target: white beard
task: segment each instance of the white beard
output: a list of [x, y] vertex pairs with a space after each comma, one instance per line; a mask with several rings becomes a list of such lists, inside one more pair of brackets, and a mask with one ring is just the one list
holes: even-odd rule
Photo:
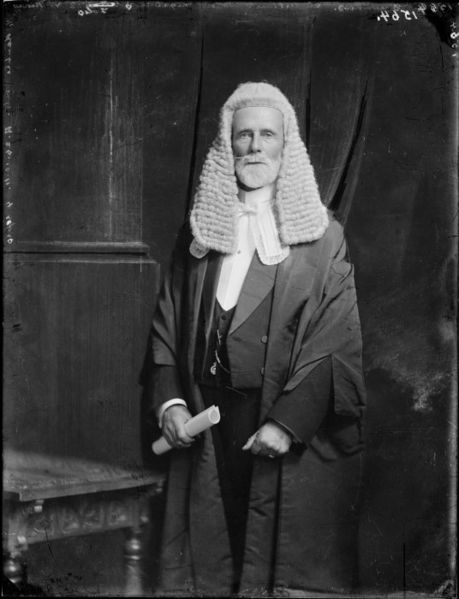
[[[273, 160], [264, 155], [262, 156], [244, 156], [235, 158], [235, 172], [238, 179], [242, 184], [251, 189], [257, 189], [272, 184], [277, 178], [279, 171], [281, 162], [280, 158], [277, 160]], [[264, 163], [254, 164], [253, 161], [259, 161]]]

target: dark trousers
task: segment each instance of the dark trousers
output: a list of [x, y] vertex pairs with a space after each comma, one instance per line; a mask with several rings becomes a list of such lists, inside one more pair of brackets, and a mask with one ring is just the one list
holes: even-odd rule
[[237, 592], [242, 571], [247, 515], [253, 460], [252, 452], [241, 449], [248, 439], [257, 429], [260, 401], [260, 390], [247, 390], [243, 393], [227, 388], [214, 388], [202, 386], [201, 390], [206, 407], [218, 405], [221, 415], [221, 421], [211, 429], [215, 448], [218, 472], [234, 564], [234, 591]]

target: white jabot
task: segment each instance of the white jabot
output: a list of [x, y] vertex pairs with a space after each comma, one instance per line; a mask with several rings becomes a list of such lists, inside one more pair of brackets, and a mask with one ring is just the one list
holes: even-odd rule
[[245, 278], [256, 249], [261, 262], [265, 264], [277, 264], [286, 258], [289, 252], [289, 246], [281, 246], [272, 207], [272, 202], [274, 195], [274, 184], [256, 190], [248, 191], [239, 190], [239, 198], [240, 202], [237, 234], [238, 238], [237, 250], [234, 254], [226, 255], [223, 260], [217, 290], [217, 299], [223, 309], [227, 311], [236, 305]]

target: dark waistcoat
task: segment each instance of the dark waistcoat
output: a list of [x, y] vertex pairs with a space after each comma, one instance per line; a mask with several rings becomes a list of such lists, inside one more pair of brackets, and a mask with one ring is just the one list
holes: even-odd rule
[[261, 303], [239, 327], [226, 337], [226, 349], [231, 377], [232, 386], [237, 389], [261, 388], [264, 374], [264, 369], [266, 346], [268, 340], [269, 324], [272, 300], [272, 293], [270, 292]]
[[[200, 313], [195, 364], [195, 377], [197, 382], [209, 386], [230, 386], [236, 389], [258, 389], [262, 386], [266, 348], [268, 338], [272, 299], [272, 287], [274, 280], [275, 266], [264, 266], [255, 254], [240, 293], [237, 307], [227, 311], [222, 309], [215, 297], [221, 267], [222, 257], [216, 253], [210, 258], [203, 289], [203, 296]], [[271, 281], [271, 285], [258, 285], [260, 276], [265, 280]], [[233, 325], [237, 313], [237, 327]]]

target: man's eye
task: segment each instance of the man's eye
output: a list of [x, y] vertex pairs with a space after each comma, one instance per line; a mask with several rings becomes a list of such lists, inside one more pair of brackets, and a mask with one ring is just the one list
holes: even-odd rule
[[241, 139], [245, 139], [249, 138], [249, 133], [247, 132], [242, 132], [239, 134], [239, 138]]
[[270, 138], [273, 137], [273, 133], [271, 131], [267, 131], [263, 133], [263, 136], [266, 137]]

